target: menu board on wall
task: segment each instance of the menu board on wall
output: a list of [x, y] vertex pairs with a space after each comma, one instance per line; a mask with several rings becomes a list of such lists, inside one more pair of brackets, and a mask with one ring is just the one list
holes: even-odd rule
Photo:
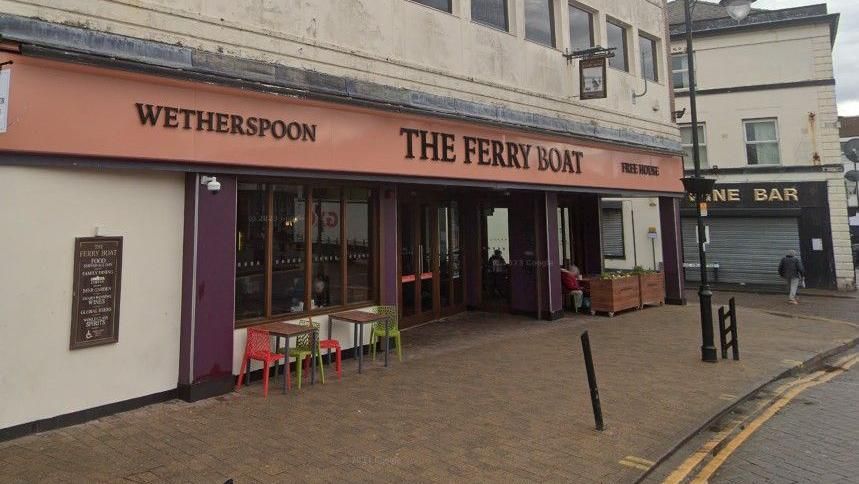
[[123, 237], [85, 237], [75, 239], [73, 296], [70, 346], [71, 350], [93, 346], [118, 342], [118, 335], [122, 252]]

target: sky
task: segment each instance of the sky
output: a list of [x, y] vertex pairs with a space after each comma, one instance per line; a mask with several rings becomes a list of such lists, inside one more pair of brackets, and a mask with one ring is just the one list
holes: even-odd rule
[[759, 0], [753, 3], [753, 7], [767, 9], [785, 8], [823, 3], [827, 4], [829, 13], [841, 13], [834, 52], [836, 85], [839, 115], [844, 116], [859, 116], [859, 54], [859, 0]]

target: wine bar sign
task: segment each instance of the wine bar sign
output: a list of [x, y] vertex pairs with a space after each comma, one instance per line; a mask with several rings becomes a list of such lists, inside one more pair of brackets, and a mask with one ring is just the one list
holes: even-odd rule
[[75, 239], [74, 272], [70, 350], [118, 342], [122, 247], [123, 237], [87, 237]]

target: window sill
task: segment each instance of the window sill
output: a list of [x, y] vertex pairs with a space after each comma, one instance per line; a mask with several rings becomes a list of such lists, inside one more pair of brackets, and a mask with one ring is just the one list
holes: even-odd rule
[[[407, 0], [409, 4], [415, 5], [437, 12], [443, 13], [455, 17], [460, 18], [452, 12], [434, 7], [429, 5], [424, 4], [414, 0]], [[451, 4], [451, 9], [453, 6]]]
[[509, 25], [507, 29], [503, 29], [491, 24], [485, 23], [478, 20], [471, 19], [471, 24], [475, 25], [500, 33], [506, 34], [510, 36], [515, 38], [517, 36], [513, 33], [509, 31]]
[[524, 38], [525, 41], [529, 43], [553, 50], [557, 52], [562, 52], [554, 45], [548, 44], [538, 41], [526, 38]]
[[315, 310], [293, 313], [286, 313], [266, 318], [259, 318], [246, 320], [234, 321], [234, 329], [236, 330], [273, 322], [288, 321], [317, 316], [326, 316], [334, 313], [378, 305], [378, 301], [369, 300], [361, 302], [351, 303], [334, 307], [328, 307], [313, 309]]

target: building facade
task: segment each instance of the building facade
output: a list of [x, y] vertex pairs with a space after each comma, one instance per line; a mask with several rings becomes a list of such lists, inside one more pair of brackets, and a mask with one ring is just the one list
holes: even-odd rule
[[[332, 312], [381, 304], [398, 306], [403, 327], [471, 309], [513, 312], [550, 320], [563, 314], [559, 265], [574, 262], [588, 274], [603, 271], [600, 198], [642, 195], [653, 200], [660, 213], [660, 260], [664, 260], [668, 302], [682, 303], [680, 224], [682, 159], [671, 107], [664, 3], [659, 0], [509, 0], [261, 1], [250, 4], [222, 1], [0, 1], [0, 96], [0, 176], [6, 183], [0, 208], [9, 260], [0, 287], [0, 340], [9, 341], [0, 358], [0, 383], [11, 397], [0, 403], [0, 436], [14, 436], [176, 396], [192, 400], [230, 392], [238, 372], [247, 328], [265, 322], [308, 318], [323, 323]], [[615, 47], [605, 78], [606, 98], [582, 100], [578, 66], [562, 54], [598, 46]], [[487, 262], [497, 249], [505, 256], [503, 278], [490, 277]], [[336, 326], [332, 336], [351, 349], [350, 328]], [[32, 360], [35, 351], [52, 357]]]
[[[825, 4], [778, 10], [755, 10], [740, 24], [726, 16], [724, 10], [709, 2], [697, 2], [693, 20], [700, 149], [703, 175], [717, 178], [716, 187], [708, 202], [706, 224], [708, 233], [707, 248], [712, 280], [727, 285], [781, 285], [776, 269], [781, 257], [789, 250], [799, 251], [808, 271], [806, 282], [810, 288], [850, 289], [855, 287], [848, 223], [847, 201], [840, 150], [832, 57], [832, 48], [837, 32], [839, 14], [828, 13]], [[682, 2], [669, 3], [671, 30], [671, 56], [673, 81], [688, 175], [692, 167], [692, 136], [688, 106], [689, 81]], [[687, 279], [694, 282], [699, 276], [694, 204], [689, 200], [682, 210]]]
[[[845, 178], [845, 188], [847, 195], [847, 200], [851, 241], [853, 249], [854, 263], [859, 264], [859, 182], [852, 181]], [[851, 141], [855, 144], [859, 142], [854, 140], [859, 140], [859, 116], [845, 117], [839, 117], [840, 127], [840, 134], [845, 174], [853, 170], [859, 170], [859, 163], [851, 161], [846, 155], [847, 143]]]

